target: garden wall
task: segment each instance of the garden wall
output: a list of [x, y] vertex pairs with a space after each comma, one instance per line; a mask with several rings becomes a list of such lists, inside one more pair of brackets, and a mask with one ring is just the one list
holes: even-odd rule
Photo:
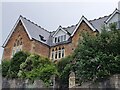
[[36, 80], [33, 82], [29, 80], [15, 79], [9, 79], [3, 78], [2, 83], [2, 87], [3, 89], [8, 88], [45, 88], [45, 86], [43, 82], [44, 81], [38, 80]]
[[108, 88], [120, 89], [120, 74], [115, 74], [117, 75], [114, 75], [105, 80], [97, 82], [92, 83], [94, 82], [88, 82], [84, 83], [80, 86], [76, 86], [72, 88], [90, 88], [88, 89], [93, 88], [99, 89], [100, 87], [100, 89], [103, 88], [103, 89]]

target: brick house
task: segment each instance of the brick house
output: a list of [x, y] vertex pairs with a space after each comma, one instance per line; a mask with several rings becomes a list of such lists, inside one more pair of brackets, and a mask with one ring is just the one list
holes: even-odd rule
[[75, 25], [70, 26], [66, 27], [59, 26], [56, 31], [50, 32], [41, 27], [34, 23], [24, 17], [20, 15], [20, 16], [14, 26], [7, 38], [3, 45], [4, 50], [3, 55], [3, 59], [9, 59], [17, 52], [21, 50], [26, 51], [33, 53], [35, 53], [45, 57], [49, 58], [54, 61], [60, 60], [62, 58], [69, 55], [74, 51], [77, 46], [78, 42], [78, 40], [82, 38], [81, 36], [81, 32], [85, 32], [86, 31], [92, 34], [100, 33], [101, 32], [101, 28], [103, 25], [107, 26], [111, 23], [115, 22], [117, 24], [117, 28], [120, 28], [120, 12], [118, 9], [114, 9], [116, 10], [111, 14], [107, 16], [101, 17], [97, 19], [91, 20], [86, 20], [88, 19], [83, 16], [81, 18], [79, 22]]

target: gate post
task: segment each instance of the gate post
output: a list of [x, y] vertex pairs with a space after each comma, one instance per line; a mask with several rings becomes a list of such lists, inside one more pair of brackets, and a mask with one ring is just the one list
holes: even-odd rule
[[75, 73], [73, 72], [71, 72], [69, 76], [69, 88], [71, 88], [75, 87]]

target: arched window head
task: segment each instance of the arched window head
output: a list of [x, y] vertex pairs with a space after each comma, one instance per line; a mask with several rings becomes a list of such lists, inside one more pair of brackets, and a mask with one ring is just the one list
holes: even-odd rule
[[57, 51], [57, 47], [55, 50]]
[[22, 38], [20, 38], [20, 45], [22, 45]]
[[59, 50], [61, 50], [61, 47], [59, 47]]
[[54, 49], [51, 50], [54, 51]]

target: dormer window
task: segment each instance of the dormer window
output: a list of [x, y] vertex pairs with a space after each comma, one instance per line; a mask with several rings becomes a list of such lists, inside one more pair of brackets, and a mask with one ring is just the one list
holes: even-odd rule
[[64, 35], [64, 41], [66, 41], [66, 35]]
[[54, 43], [58, 43], [61, 42], [66, 41], [66, 35], [62, 35], [54, 38]]
[[57, 37], [55, 37], [55, 43], [57, 43]]
[[63, 42], [63, 36], [61, 36], [61, 42]]
[[61, 38], [59, 35], [58, 39], [58, 43], [62, 41], [60, 40]]

